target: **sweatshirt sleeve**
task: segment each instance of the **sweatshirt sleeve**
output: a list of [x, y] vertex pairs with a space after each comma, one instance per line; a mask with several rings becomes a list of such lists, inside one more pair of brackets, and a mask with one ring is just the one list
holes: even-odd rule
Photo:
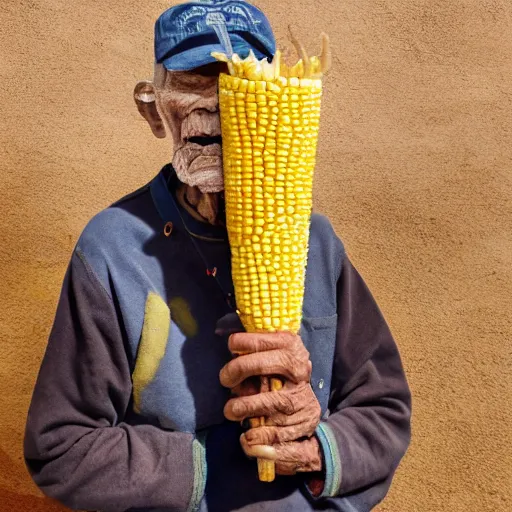
[[77, 248], [73, 255], [65, 276], [54, 322], [36, 383], [28, 413], [24, 442], [24, 453], [27, 467], [34, 481], [45, 494], [73, 509], [101, 510], [107, 512], [123, 511], [133, 507], [166, 507], [179, 511], [193, 510], [202, 496], [205, 477], [204, 449], [192, 434], [166, 431], [150, 424], [130, 425], [123, 421], [131, 400], [132, 390], [131, 374], [120, 321], [113, 302]]
[[409, 444], [410, 434], [411, 397], [397, 346], [375, 301], [360, 275], [346, 256], [337, 286], [338, 316], [337, 337], [328, 418], [319, 425], [317, 432], [323, 450], [325, 466], [324, 487], [321, 498], [335, 498], [338, 507], [345, 512], [368, 512], [384, 498], [389, 488], [395, 471]]

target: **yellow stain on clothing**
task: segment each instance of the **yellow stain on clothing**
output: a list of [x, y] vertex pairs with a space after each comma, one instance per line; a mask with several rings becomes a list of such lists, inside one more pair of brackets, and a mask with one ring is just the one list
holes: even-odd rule
[[144, 320], [135, 367], [132, 377], [133, 381], [134, 407], [135, 412], [140, 413], [141, 399], [141, 394], [154, 378], [157, 372], [165, 353], [170, 327], [171, 317], [169, 308], [164, 300], [158, 295], [152, 292], [148, 296], [146, 303]]
[[198, 332], [198, 325], [192, 314], [189, 306], [185, 299], [181, 297], [176, 297], [170, 300], [169, 305], [173, 321], [184, 335], [188, 338], [196, 336]]

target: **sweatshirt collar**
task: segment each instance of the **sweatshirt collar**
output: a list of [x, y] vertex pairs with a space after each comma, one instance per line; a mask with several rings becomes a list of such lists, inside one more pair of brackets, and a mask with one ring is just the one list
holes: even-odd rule
[[171, 164], [167, 164], [152, 181], [150, 186], [152, 199], [159, 214], [164, 222], [171, 222], [176, 226], [183, 227], [190, 235], [200, 239], [215, 242], [223, 242], [227, 241], [227, 232], [225, 227], [221, 226], [215, 226], [199, 220], [195, 218], [184, 208], [178, 202], [175, 194], [179, 181]]

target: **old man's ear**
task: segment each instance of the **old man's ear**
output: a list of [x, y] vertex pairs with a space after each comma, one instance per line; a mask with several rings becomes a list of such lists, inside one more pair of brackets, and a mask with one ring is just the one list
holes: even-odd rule
[[156, 107], [155, 98], [155, 92], [153, 83], [150, 81], [142, 81], [136, 84], [134, 91], [134, 99], [139, 112], [147, 121], [154, 135], [159, 138], [165, 138], [166, 134], [164, 125]]

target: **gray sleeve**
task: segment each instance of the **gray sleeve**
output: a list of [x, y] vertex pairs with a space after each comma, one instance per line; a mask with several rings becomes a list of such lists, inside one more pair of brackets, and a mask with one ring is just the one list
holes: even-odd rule
[[204, 478], [199, 444], [191, 434], [166, 431], [150, 424], [130, 425], [123, 421], [131, 403], [132, 386], [130, 367], [124, 344], [121, 325], [113, 301], [104, 289], [81, 254], [75, 251], [66, 273], [53, 326], [34, 390], [27, 418], [24, 442], [24, 453], [27, 467], [34, 481], [44, 493], [73, 509], [101, 510], [106, 512], [123, 511], [132, 507], [167, 507], [178, 511], [187, 510], [202, 495], [201, 483]]
[[322, 498], [334, 498], [341, 510], [362, 512], [369, 511], [385, 497], [391, 483], [395, 471], [409, 444], [410, 435], [411, 396], [397, 346], [375, 301], [363, 280], [348, 258], [345, 259], [338, 285], [338, 316], [337, 341], [329, 406], [331, 413], [327, 420], [321, 423], [317, 431], [323, 449], [325, 462], [325, 479]]

